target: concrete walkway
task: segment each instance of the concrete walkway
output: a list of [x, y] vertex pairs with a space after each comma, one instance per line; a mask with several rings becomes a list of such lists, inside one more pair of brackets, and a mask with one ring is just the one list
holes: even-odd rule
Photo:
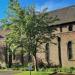
[[15, 72], [17, 71], [13, 72], [15, 71], [7, 71], [1, 72], [0, 70], [0, 75], [13, 75], [21, 72]]

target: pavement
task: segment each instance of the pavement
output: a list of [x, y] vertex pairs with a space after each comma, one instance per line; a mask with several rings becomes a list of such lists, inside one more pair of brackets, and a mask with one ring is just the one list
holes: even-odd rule
[[15, 71], [16, 72], [11, 71], [7, 71], [1, 72], [0, 70], [0, 75], [13, 75], [21, 72], [17, 72]]

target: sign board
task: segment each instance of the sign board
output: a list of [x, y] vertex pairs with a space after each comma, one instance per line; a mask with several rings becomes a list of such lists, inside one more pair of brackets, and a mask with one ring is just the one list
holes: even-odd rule
[[32, 66], [28, 66], [28, 70], [32, 71], [30, 70], [32, 70]]

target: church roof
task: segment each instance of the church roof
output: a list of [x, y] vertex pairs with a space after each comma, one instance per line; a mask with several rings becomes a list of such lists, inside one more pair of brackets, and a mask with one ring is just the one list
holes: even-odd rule
[[52, 17], [58, 16], [57, 17], [59, 20], [51, 24], [53, 25], [57, 25], [71, 22], [75, 22], [75, 5], [67, 7], [60, 9], [59, 9], [49, 12], [49, 15]]

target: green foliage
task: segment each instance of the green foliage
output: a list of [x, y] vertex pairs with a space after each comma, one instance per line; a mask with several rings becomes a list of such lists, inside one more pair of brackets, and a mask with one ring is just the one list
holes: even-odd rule
[[[6, 42], [9, 48], [12, 52], [12, 53], [16, 51], [13, 51], [17, 49], [16, 48], [20, 47], [21, 49], [21, 53], [22, 57], [21, 60], [23, 65], [24, 63], [23, 56], [25, 51], [26, 52], [27, 52], [33, 55], [35, 58], [36, 60], [36, 56], [37, 48], [36, 50], [37, 46], [37, 42], [41, 42], [41, 43], [50, 41], [51, 40], [53, 35], [52, 36], [52, 32], [56, 29], [52, 29], [54, 28], [50, 27], [50, 23], [52, 23], [58, 20], [57, 17], [57, 16], [53, 18], [54, 17], [49, 17], [49, 14], [46, 10], [48, 9], [45, 9], [41, 12], [37, 12], [34, 7], [29, 7], [25, 9], [21, 8], [20, 4], [19, 4], [18, 0], [10, 0], [9, 9], [9, 14], [7, 20], [4, 21], [3, 29], [4, 27], [4, 29], [8, 29], [11, 31], [7, 34], [6, 38]], [[42, 42], [40, 41], [41, 39], [42, 41]]]

